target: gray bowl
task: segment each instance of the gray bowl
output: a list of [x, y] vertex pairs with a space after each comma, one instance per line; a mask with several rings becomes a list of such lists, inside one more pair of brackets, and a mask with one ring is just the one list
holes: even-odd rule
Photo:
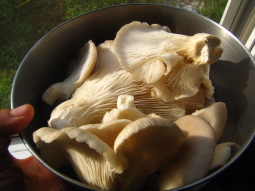
[[23, 104], [28, 103], [32, 104], [35, 109], [35, 116], [31, 123], [21, 135], [24, 142], [27, 147], [31, 152], [40, 162], [57, 175], [81, 188], [88, 189], [95, 189], [85, 184], [81, 183], [67, 171], [60, 171], [52, 168], [41, 158], [32, 138], [32, 133], [39, 128], [43, 126], [47, 126], [47, 121], [53, 108], [47, 105], [42, 101], [41, 97], [46, 88], [52, 84], [65, 79], [70, 61], [76, 56], [77, 52], [86, 41], [91, 40], [97, 44], [114, 38], [117, 31], [122, 26], [133, 21], [139, 21], [151, 23], [156, 23], [169, 26], [172, 32], [188, 35], [192, 35], [201, 32], [210, 33], [216, 35], [222, 39], [222, 45], [224, 52], [220, 60], [211, 66], [211, 70], [210, 77], [216, 89], [214, 97], [218, 101], [226, 102], [229, 117], [224, 131], [221, 140], [225, 142], [230, 141], [235, 142], [242, 147], [231, 159], [226, 165], [198, 181], [177, 190], [198, 188], [223, 171], [237, 160], [251, 142], [254, 136], [255, 126], [254, 107], [255, 109], [255, 89], [253, 86], [255, 82], [255, 64], [253, 58], [243, 45], [228, 31], [216, 23], [200, 15], [189, 12], [182, 9], [162, 5], [146, 4], [132, 4], [110, 7], [101, 9], [87, 13], [66, 22], [51, 31], [36, 43], [27, 54], [21, 64], [16, 74], [13, 84], [11, 96], [11, 107], [14, 108]]

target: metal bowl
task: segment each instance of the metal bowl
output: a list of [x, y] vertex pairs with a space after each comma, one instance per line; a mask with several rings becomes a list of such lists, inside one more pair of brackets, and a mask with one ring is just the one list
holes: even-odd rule
[[255, 119], [254, 115], [255, 101], [255, 88], [253, 87], [255, 82], [255, 63], [253, 58], [243, 45], [228, 31], [218, 24], [200, 15], [192, 13], [182, 9], [162, 5], [148, 4], [131, 4], [105, 8], [83, 14], [62, 24], [47, 34], [35, 44], [27, 54], [21, 64], [16, 74], [13, 84], [11, 96], [11, 107], [13, 108], [26, 103], [32, 104], [35, 109], [35, 116], [31, 123], [21, 135], [24, 142], [27, 147], [31, 152], [40, 162], [57, 175], [81, 188], [88, 189], [94, 189], [94, 188], [80, 182], [67, 173], [54, 169], [41, 158], [32, 138], [32, 133], [39, 128], [43, 126], [47, 126], [47, 121], [53, 108], [47, 105], [42, 101], [41, 97], [46, 88], [55, 82], [62, 81], [65, 77], [70, 62], [75, 56], [84, 43], [91, 39], [97, 44], [107, 40], [114, 39], [116, 33], [120, 27], [133, 21], [139, 21], [151, 23], [156, 23], [169, 26], [172, 32], [188, 35], [192, 35], [201, 32], [210, 33], [216, 35], [222, 39], [222, 45], [224, 52], [220, 60], [211, 66], [210, 76], [216, 90], [214, 96], [217, 101], [221, 101], [226, 103], [229, 117], [224, 131], [220, 141], [231, 141], [238, 144], [242, 147], [231, 159], [228, 163], [219, 169], [200, 180], [177, 190], [198, 188], [223, 171], [239, 158], [253, 139], [255, 130]]

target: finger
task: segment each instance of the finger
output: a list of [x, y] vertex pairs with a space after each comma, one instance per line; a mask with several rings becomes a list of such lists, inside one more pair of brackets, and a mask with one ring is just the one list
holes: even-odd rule
[[24, 104], [26, 105], [23, 105], [14, 109], [10, 109], [0, 110], [0, 136], [4, 136], [7, 137], [20, 132], [25, 129], [32, 119], [34, 115], [34, 110], [33, 106], [29, 104]]

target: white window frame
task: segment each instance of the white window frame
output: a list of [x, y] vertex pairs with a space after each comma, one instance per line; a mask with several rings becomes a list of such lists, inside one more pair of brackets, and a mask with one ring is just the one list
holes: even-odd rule
[[240, 39], [240, 41], [244, 44], [254, 57], [255, 57], [255, 1], [253, 0], [228, 0], [225, 10], [221, 19], [220, 24], [230, 31], [231, 32]]

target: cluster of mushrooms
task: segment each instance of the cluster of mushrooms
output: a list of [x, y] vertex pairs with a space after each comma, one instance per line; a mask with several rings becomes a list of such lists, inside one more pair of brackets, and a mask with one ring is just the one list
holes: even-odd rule
[[49, 87], [43, 95], [43, 100], [51, 106], [58, 100], [66, 100], [54, 108], [48, 122], [49, 127], [43, 127], [34, 132], [33, 137], [42, 157], [55, 168], [71, 164], [80, 181], [103, 190], [119, 190], [126, 191], [146, 188], [158, 190], [165, 190], [180, 187], [194, 182], [204, 177], [209, 171], [225, 164], [229, 159], [233, 150], [238, 146], [234, 142], [218, 143], [227, 119], [227, 111], [225, 103], [213, 101], [214, 88], [209, 77], [210, 65], [218, 60], [223, 52], [220, 46], [221, 40], [214, 35], [199, 33], [192, 36], [171, 33], [169, 27], [135, 21], [125, 25], [118, 31], [114, 40], [108, 40], [96, 46], [92, 41], [88, 41], [79, 52], [77, 58], [74, 62], [76, 66], [68, 78]]

